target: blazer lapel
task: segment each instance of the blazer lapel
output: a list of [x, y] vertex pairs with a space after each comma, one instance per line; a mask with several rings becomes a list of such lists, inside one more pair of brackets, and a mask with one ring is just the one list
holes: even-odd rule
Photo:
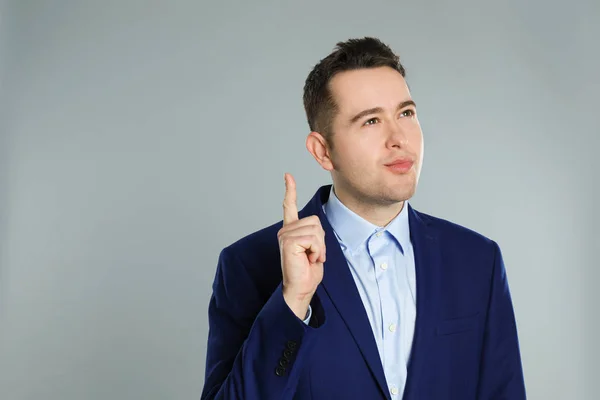
[[325, 242], [327, 250], [327, 260], [324, 265], [324, 276], [321, 284], [333, 303], [350, 332], [359, 348], [361, 353], [367, 364], [382, 393], [387, 399], [391, 398], [388, 389], [382, 364], [370, 323], [359, 293], [335, 234], [322, 209], [322, 205], [327, 200], [330, 186], [324, 186], [317, 193], [309, 205], [301, 211], [301, 215], [318, 215], [326, 233]]
[[[387, 399], [391, 399], [377, 347], [365, 309], [346, 261], [333, 230], [322, 209], [322, 205], [327, 201], [331, 184], [320, 188], [312, 199], [300, 213], [300, 218], [310, 215], [318, 215], [326, 234], [325, 239], [327, 251], [327, 260], [324, 266], [324, 277], [321, 284], [348, 328], [382, 393]], [[440, 271], [442, 267], [441, 248], [437, 232], [431, 223], [428, 217], [415, 211], [409, 204], [409, 219], [410, 235], [413, 246], [415, 258], [417, 297], [417, 311], [414, 336], [408, 370], [408, 376], [403, 399], [418, 398], [418, 383], [426, 364], [429, 346], [434, 337], [434, 327], [436, 307], [439, 301], [441, 283], [437, 277], [441, 276]]]
[[441, 276], [440, 271], [442, 266], [441, 249], [440, 244], [436, 230], [431, 226], [427, 217], [417, 213], [409, 204], [409, 221], [411, 241], [414, 249], [416, 274], [417, 300], [417, 311], [413, 341], [404, 396], [405, 399], [419, 398], [417, 390], [419, 380], [429, 358], [427, 354], [430, 347], [430, 343], [434, 338], [434, 326], [436, 306], [439, 302], [440, 287], [441, 283], [437, 277]]

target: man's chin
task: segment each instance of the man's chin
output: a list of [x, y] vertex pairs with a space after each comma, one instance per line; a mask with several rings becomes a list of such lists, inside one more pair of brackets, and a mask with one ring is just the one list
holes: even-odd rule
[[404, 188], [400, 188], [396, 190], [394, 190], [390, 197], [392, 201], [397, 203], [400, 202], [408, 200], [413, 197], [416, 188], [414, 186], [412, 187]]

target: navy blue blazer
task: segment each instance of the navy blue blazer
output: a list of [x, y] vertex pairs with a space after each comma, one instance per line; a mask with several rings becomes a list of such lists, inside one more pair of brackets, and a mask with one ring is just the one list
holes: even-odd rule
[[[280, 256], [277, 235], [282, 221], [249, 235], [225, 248], [220, 254], [208, 310], [209, 328], [205, 377], [202, 399], [254, 400], [285, 399], [392, 399], [367, 315], [343, 253], [322, 208], [330, 193], [330, 184], [320, 188], [312, 199], [299, 213], [299, 218], [318, 214], [326, 234], [327, 260], [324, 265], [324, 277], [311, 302], [313, 313], [308, 327], [289, 309], [282, 296]], [[494, 241], [456, 224], [418, 212], [409, 205], [409, 227], [415, 254], [417, 294], [417, 312], [414, 340], [403, 399], [443, 400], [496, 399], [520, 400], [526, 397], [515, 318], [501, 252]]]

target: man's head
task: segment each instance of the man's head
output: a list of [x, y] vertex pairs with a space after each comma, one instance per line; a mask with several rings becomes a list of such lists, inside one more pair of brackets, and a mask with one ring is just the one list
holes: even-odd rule
[[[311, 133], [307, 136], [307, 148], [323, 168], [331, 172], [337, 195], [353, 203], [368, 207], [388, 206], [410, 198], [415, 192], [422, 164], [423, 141], [414, 103], [404, 77], [405, 71], [398, 58], [388, 46], [373, 38], [362, 38], [339, 43], [334, 51], [316, 65], [307, 78], [304, 89], [304, 104]], [[389, 165], [406, 159], [409, 163]]]

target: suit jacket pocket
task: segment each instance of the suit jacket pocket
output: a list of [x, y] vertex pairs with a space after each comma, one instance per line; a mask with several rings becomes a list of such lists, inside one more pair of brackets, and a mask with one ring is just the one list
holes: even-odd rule
[[479, 314], [477, 314], [466, 317], [455, 318], [444, 320], [439, 323], [436, 331], [438, 336], [455, 334], [471, 330], [477, 328], [479, 320]]

